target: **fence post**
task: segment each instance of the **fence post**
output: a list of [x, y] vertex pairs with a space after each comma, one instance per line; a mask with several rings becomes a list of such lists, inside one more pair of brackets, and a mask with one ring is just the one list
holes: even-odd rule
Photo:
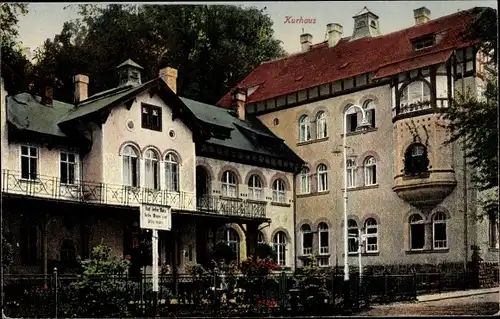
[[332, 305], [333, 309], [332, 310], [335, 315], [335, 309], [336, 297], [335, 286], [336, 272], [337, 270], [335, 266], [333, 273], [332, 271], [331, 276], [331, 289], [332, 301]]
[[413, 277], [412, 275], [413, 281], [413, 288], [412, 286], [413, 290], [413, 296], [412, 296], [415, 301], [417, 298], [417, 276], [416, 272], [413, 272]]
[[287, 280], [287, 276], [285, 272], [283, 271], [281, 272], [280, 289], [280, 299], [279, 297], [280, 303], [280, 311], [282, 316], [285, 316], [286, 306], [286, 302]]
[[383, 275], [384, 283], [383, 298], [384, 302], [388, 302], [388, 278], [387, 273], [385, 270]]
[[213, 316], [215, 317], [217, 314], [218, 303], [217, 282], [217, 267], [214, 267], [213, 273]]
[[438, 291], [440, 294], [442, 289], [441, 284], [441, 274], [439, 270], [438, 269], [437, 278]]
[[55, 302], [55, 318], [57, 319], [58, 317], [58, 278], [57, 267], [54, 267], [53, 273], [55, 282], [54, 284]]

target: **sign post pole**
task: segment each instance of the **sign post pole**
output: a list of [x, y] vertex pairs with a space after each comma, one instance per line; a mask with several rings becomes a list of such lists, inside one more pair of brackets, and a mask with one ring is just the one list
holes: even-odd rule
[[171, 210], [169, 206], [146, 204], [142, 204], [140, 208], [140, 227], [143, 229], [148, 229], [152, 230], [152, 286], [153, 308], [153, 317], [158, 317], [159, 281], [159, 268], [158, 261], [159, 263], [158, 240], [158, 230], [171, 231]]
[[158, 230], [154, 229], [152, 231], [152, 277], [153, 311], [153, 317], [156, 317], [158, 313], [157, 311], [158, 307], [158, 300], [159, 284], [158, 253]]

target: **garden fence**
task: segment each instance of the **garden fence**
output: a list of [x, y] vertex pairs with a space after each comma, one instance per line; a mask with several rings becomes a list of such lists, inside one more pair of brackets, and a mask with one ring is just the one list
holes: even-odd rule
[[[302, 316], [306, 315], [329, 316], [341, 313], [344, 309], [345, 282], [343, 274], [332, 272], [312, 276], [300, 275], [283, 272], [264, 276], [222, 275], [214, 273], [197, 276], [187, 276], [177, 275], [176, 280], [170, 275], [160, 275], [158, 305], [153, 306], [151, 275], [146, 275], [136, 278], [125, 276], [85, 277], [59, 274], [55, 272], [50, 275], [4, 275], [5, 313], [8, 317], [52, 318], [85, 317], [91, 318], [102, 317], [150, 317], [154, 314], [163, 317], [243, 316], [247, 317], [278, 316]], [[418, 294], [448, 290], [467, 289], [471, 273], [461, 273], [416, 273], [405, 275], [382, 274], [378, 275], [365, 275], [360, 279], [357, 273], [350, 274], [350, 290], [348, 306], [355, 311], [366, 307], [371, 303], [414, 300]]]

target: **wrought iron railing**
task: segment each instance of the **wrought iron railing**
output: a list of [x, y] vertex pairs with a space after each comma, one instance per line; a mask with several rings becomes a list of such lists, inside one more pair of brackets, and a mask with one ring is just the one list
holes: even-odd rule
[[120, 185], [82, 181], [76, 181], [71, 184], [62, 183], [60, 178], [40, 175], [37, 175], [36, 179], [23, 179], [18, 171], [3, 170], [2, 175], [2, 192], [12, 194], [53, 199], [101, 204], [128, 206], [138, 206], [142, 204], [162, 205], [166, 205], [170, 206], [174, 209], [191, 210], [196, 210], [195, 194], [186, 192], [174, 192], [163, 190], [158, 190]]
[[202, 212], [211, 213], [233, 216], [255, 218], [266, 218], [266, 203], [255, 202], [251, 201], [242, 200], [238, 198], [227, 198], [216, 196], [210, 196], [199, 196], [197, 199], [197, 210]]
[[187, 192], [176, 192], [111, 184], [82, 181], [76, 181], [71, 184], [64, 183], [56, 177], [37, 175], [36, 179], [23, 179], [18, 171], [2, 170], [2, 193], [62, 200], [83, 202], [91, 204], [101, 204], [125, 206], [138, 206], [143, 204], [162, 205], [167, 205], [177, 210], [199, 211], [204, 213], [252, 218], [266, 218], [266, 204], [250, 202], [239, 199], [227, 199], [216, 196], [203, 196], [196, 199], [196, 194]]

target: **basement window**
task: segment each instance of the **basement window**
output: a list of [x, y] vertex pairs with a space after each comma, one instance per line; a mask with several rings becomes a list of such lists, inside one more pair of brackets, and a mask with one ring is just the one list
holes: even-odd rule
[[414, 42], [414, 47], [415, 51], [417, 51], [425, 49], [431, 47], [435, 44], [435, 39], [434, 35], [430, 35], [432, 36], [427, 36], [419, 39]]

